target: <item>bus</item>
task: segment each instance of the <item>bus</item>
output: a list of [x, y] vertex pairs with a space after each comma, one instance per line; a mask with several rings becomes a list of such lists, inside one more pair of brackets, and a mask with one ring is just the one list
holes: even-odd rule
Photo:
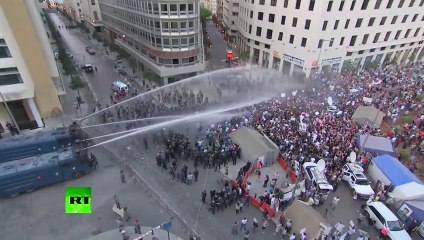
[[74, 147], [70, 148], [64, 148], [56, 151], [11, 161], [0, 163], [0, 197], [14, 197], [22, 193], [26, 193], [31, 192], [39, 188], [72, 179], [76, 179], [90, 172], [91, 168], [91, 163], [89, 159], [87, 150], [79, 150]]

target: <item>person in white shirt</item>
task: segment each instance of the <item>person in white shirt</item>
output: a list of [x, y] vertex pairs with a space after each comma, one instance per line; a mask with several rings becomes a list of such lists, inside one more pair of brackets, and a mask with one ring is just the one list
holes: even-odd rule
[[294, 233], [293, 232], [289, 239], [290, 240], [295, 240], [296, 238], [296, 234]]

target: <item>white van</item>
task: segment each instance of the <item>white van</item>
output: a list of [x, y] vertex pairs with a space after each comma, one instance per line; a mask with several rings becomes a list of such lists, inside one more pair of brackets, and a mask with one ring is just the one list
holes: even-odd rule
[[334, 190], [332, 185], [328, 183], [327, 179], [323, 171], [319, 171], [317, 167], [317, 164], [312, 162], [307, 162], [303, 164], [303, 168], [306, 176], [314, 185], [316, 187], [322, 190], [330, 191]]
[[382, 202], [377, 201], [375, 202], [368, 202], [364, 210], [364, 215], [369, 218], [373, 221], [375, 227], [380, 231], [384, 228], [388, 229], [387, 230], [387, 235], [390, 239], [395, 240], [411, 240], [411, 238], [404, 228], [403, 224], [399, 220], [393, 212]]
[[112, 83], [112, 88], [113, 92], [121, 93], [123, 91], [126, 93], [130, 92], [129, 91], [128, 86], [122, 82], [118, 80], [117, 80]]
[[355, 192], [356, 192], [358, 198], [365, 199], [369, 199], [372, 194], [373, 196], [374, 192], [374, 191], [370, 185], [369, 181], [364, 174], [364, 171], [362, 167], [355, 163], [348, 163], [343, 166], [342, 171], [342, 178], [347, 184], [349, 188]]

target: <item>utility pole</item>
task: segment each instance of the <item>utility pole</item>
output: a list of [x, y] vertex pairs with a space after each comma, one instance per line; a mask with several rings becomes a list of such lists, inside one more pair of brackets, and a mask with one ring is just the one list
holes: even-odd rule
[[0, 95], [2, 99], [7, 111], [9, 115], [9, 116], [13, 122], [18, 131], [20, 132], [20, 129], [17, 122], [16, 121], [9, 107], [5, 98], [4, 97], [3, 93], [0, 90]]

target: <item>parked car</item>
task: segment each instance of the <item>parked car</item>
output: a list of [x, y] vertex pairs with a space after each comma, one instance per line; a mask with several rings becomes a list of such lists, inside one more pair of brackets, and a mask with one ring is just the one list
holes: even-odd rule
[[387, 236], [392, 240], [411, 240], [411, 238], [404, 228], [403, 224], [399, 220], [393, 212], [382, 202], [377, 201], [375, 202], [367, 202], [364, 212], [365, 217], [369, 218], [372, 222], [374, 226], [380, 231], [385, 227], [387, 231]]
[[128, 76], [127, 72], [125, 70], [121, 69], [119, 69], [118, 72], [119, 74], [125, 77]]
[[357, 164], [353, 163], [348, 163], [343, 166], [342, 171], [342, 178], [347, 184], [349, 188], [355, 192], [356, 192], [358, 198], [365, 199], [369, 199], [371, 195], [375, 193], [371, 186], [369, 181], [366, 177], [363, 172], [364, 172], [363, 168]]
[[305, 162], [303, 166], [304, 171], [306, 176], [314, 185], [316, 187], [322, 190], [328, 191], [332, 191], [333, 190], [333, 186], [332, 185], [328, 183], [327, 179], [323, 171], [319, 171], [317, 167], [317, 164], [313, 162]]
[[128, 93], [129, 91], [128, 85], [124, 83], [119, 80], [115, 80], [112, 84], [112, 91], [118, 93], [119, 93], [123, 92]]
[[87, 51], [90, 55], [94, 55], [95, 54], [95, 50], [94, 49], [90, 47], [86, 47], [86, 53]]
[[86, 72], [89, 73], [94, 71], [94, 69], [92, 65], [91, 64], [87, 64], [80, 67]]

